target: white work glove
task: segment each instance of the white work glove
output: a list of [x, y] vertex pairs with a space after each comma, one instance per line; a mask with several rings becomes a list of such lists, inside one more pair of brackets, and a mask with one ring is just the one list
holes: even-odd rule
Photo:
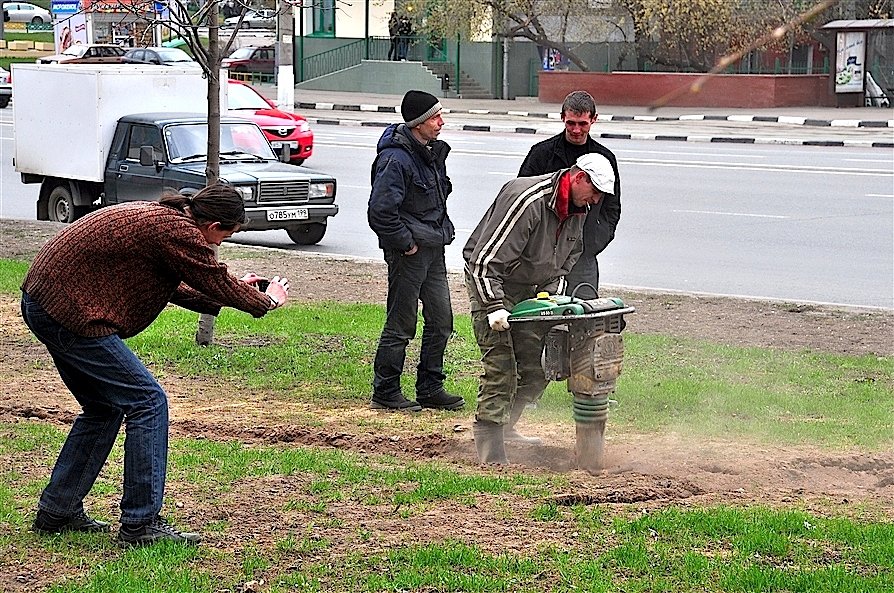
[[274, 276], [270, 281], [265, 293], [274, 303], [274, 308], [282, 306], [287, 300], [289, 288], [289, 281], [284, 277]]
[[504, 331], [510, 328], [508, 318], [510, 314], [506, 309], [500, 309], [487, 315], [488, 322], [491, 328], [496, 331]]

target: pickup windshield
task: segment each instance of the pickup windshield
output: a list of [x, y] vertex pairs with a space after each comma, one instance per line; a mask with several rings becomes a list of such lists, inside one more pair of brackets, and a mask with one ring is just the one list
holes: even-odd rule
[[[261, 130], [254, 123], [247, 122], [243, 123], [222, 123], [220, 137], [220, 153], [229, 159], [242, 160], [255, 160], [260, 159], [273, 160], [277, 158]], [[165, 127], [164, 134], [171, 162], [181, 162], [200, 159], [207, 157], [207, 124], [202, 123], [169, 125]]]

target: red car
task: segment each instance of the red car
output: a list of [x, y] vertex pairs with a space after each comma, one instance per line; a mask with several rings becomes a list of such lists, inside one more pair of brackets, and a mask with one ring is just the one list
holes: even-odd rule
[[313, 154], [313, 134], [306, 119], [300, 115], [280, 110], [271, 102], [249, 85], [240, 81], [228, 79], [228, 106], [229, 114], [249, 119], [260, 127], [278, 155], [282, 153], [286, 145], [290, 148], [290, 164], [300, 165]]
[[248, 46], [237, 49], [229, 56], [223, 59], [221, 64], [222, 68], [228, 69], [232, 72], [244, 73], [249, 72], [269, 74], [273, 74], [275, 69], [275, 50], [273, 46], [266, 46], [260, 47]]

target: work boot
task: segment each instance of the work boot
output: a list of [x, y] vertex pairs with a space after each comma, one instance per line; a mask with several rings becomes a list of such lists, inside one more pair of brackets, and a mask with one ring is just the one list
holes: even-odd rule
[[96, 520], [88, 516], [83, 510], [71, 517], [60, 517], [43, 510], [38, 510], [31, 529], [36, 533], [43, 535], [49, 535], [67, 532], [106, 532], [110, 531], [110, 524], [106, 522]]
[[417, 401], [423, 408], [427, 408], [453, 411], [461, 409], [464, 405], [465, 401], [462, 397], [451, 394], [442, 388], [442, 389], [426, 396], [417, 395]]
[[421, 411], [422, 407], [419, 403], [406, 399], [400, 392], [390, 396], [381, 396], [373, 393], [370, 409], [407, 412], [416, 412]]
[[517, 399], [514, 398], [510, 412], [510, 418], [508, 423], [504, 428], [504, 441], [533, 445], [542, 445], [542, 440], [538, 437], [530, 437], [522, 434], [516, 430], [515, 426], [520, 418], [525, 409], [528, 402]]
[[508, 460], [505, 452], [503, 436], [503, 426], [492, 422], [480, 420], [476, 420], [473, 424], [473, 435], [479, 462], [483, 464], [508, 464]]
[[156, 516], [150, 522], [140, 525], [130, 525], [122, 524], [118, 536], [119, 543], [126, 546], [139, 546], [151, 544], [160, 541], [168, 541], [190, 545], [196, 545], [201, 542], [201, 537], [198, 533], [182, 532], [170, 525], [160, 516]]

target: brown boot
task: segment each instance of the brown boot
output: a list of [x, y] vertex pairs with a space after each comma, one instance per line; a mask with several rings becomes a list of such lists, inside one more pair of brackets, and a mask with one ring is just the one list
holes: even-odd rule
[[542, 440], [538, 437], [529, 437], [522, 434], [515, 429], [516, 424], [520, 418], [525, 408], [527, 402], [515, 398], [512, 403], [509, 422], [505, 425], [503, 435], [504, 441], [518, 443], [533, 445], [538, 445], [542, 444]]
[[503, 426], [493, 422], [476, 420], [473, 424], [473, 432], [476, 449], [480, 463], [487, 464], [509, 464], [505, 451], [503, 437]]

